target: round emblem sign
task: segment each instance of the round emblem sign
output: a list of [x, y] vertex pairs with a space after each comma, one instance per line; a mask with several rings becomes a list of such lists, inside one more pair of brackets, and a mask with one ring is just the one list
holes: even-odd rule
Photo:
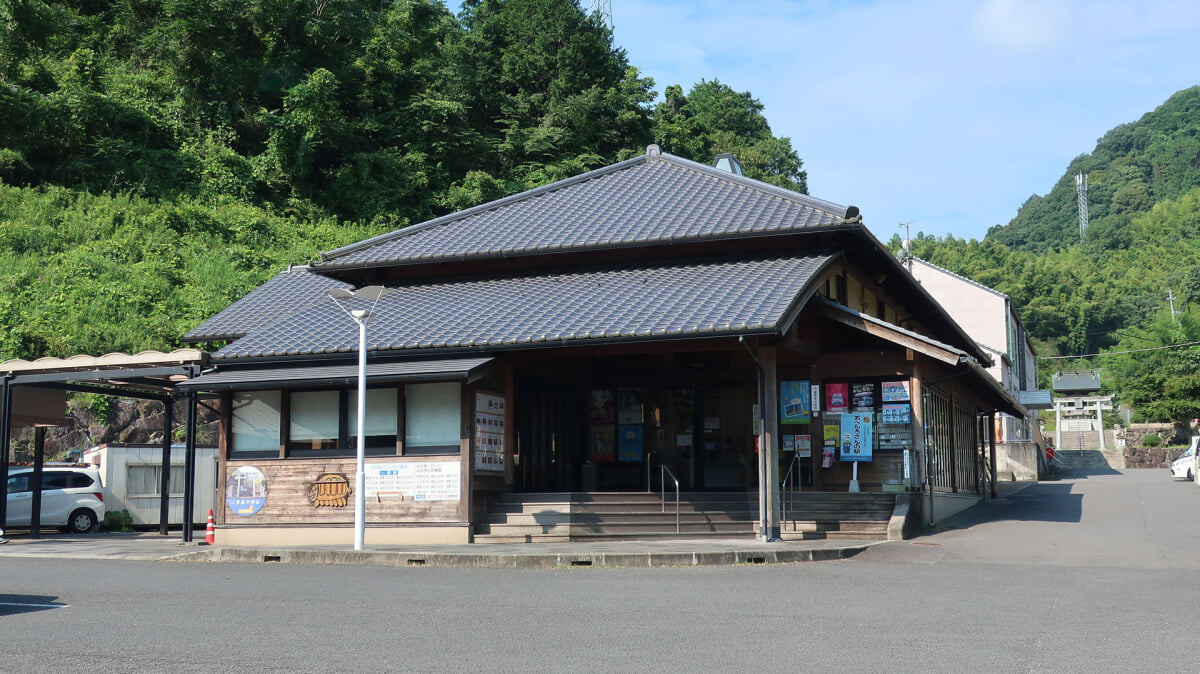
[[256, 514], [265, 504], [267, 493], [267, 484], [263, 473], [257, 468], [250, 466], [243, 466], [238, 468], [229, 475], [226, 485], [226, 504], [230, 511], [240, 516], [250, 516]]

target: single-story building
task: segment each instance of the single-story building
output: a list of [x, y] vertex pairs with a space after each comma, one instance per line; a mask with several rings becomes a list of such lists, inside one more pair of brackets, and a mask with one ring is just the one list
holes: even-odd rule
[[[593, 499], [608, 493], [644, 492], [676, 479], [683, 494], [731, 494], [759, 500], [758, 517], [744, 532], [773, 538], [787, 527], [780, 509], [780, 491], [900, 494], [938, 519], [984, 496], [994, 478], [994, 440], [988, 419], [997, 411], [1024, 415], [1019, 403], [985, 372], [991, 356], [964, 332], [864, 225], [857, 208], [840, 206], [748, 178], [679, 158], [651, 146], [637, 158], [324, 253], [317, 263], [284, 271], [184, 336], [191, 343], [228, 342], [210, 355], [209, 368], [179, 388], [221, 395], [218, 544], [341, 543], [351, 538], [355, 463], [359, 328], [345, 310], [368, 312], [365, 421], [366, 542], [471, 542], [488, 538], [491, 511], [514, 495]], [[330, 298], [364, 286], [387, 288], [370, 300]], [[542, 530], [554, 534], [561, 520], [546, 521]]]

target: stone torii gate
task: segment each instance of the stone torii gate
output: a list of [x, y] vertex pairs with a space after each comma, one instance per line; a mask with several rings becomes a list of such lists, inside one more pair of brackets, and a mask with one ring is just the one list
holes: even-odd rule
[[1083, 396], [1059, 398], [1054, 400], [1056, 442], [1056, 446], [1059, 451], [1065, 449], [1062, 445], [1062, 424], [1064, 413], [1069, 417], [1084, 417], [1091, 418], [1094, 411], [1094, 417], [1097, 421], [1099, 436], [1099, 448], [1102, 450], [1106, 449], [1103, 421], [1103, 410], [1113, 410], [1112, 400], [1114, 396]]

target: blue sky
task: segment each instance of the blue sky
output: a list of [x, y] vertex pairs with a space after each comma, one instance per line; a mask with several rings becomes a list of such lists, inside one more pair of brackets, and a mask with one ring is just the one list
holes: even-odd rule
[[753, 2], [662, 0], [611, 0], [616, 42], [661, 92], [669, 84], [691, 85], [702, 79], [717, 79], [762, 101], [774, 134], [790, 137], [808, 172], [809, 191], [816, 197], [859, 207], [869, 228], [884, 242], [900, 230], [897, 223], [913, 221], [912, 232], [981, 239], [991, 225], [1006, 224], [1030, 195], [1048, 193], [1074, 156], [1092, 151], [1098, 138], [1113, 127], [1140, 118], [1178, 90], [1200, 84], [1200, 4], [1194, 1], [1080, 0], [757, 0]]

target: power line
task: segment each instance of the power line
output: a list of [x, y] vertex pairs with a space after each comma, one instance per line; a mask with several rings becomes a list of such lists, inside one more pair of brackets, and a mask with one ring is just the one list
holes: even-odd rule
[[1076, 359], [1141, 352], [1154, 351], [1192, 346], [1200, 344], [1200, 340], [1191, 342], [1157, 347], [1098, 353], [1064, 356], [1045, 356], [1039, 357], [1039, 360], [1059, 359]]

